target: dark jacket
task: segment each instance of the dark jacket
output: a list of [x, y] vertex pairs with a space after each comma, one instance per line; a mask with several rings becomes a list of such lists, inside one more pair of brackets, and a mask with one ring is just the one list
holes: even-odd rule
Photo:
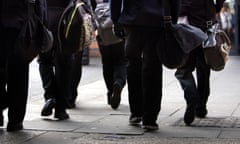
[[[163, 17], [164, 13], [163, 4], [163, 0], [111, 0], [110, 4], [111, 6], [111, 17], [114, 23], [118, 23], [126, 25], [144, 26], [151, 27], [158, 27], [162, 25], [163, 23]], [[178, 12], [179, 0], [166, 0], [171, 2], [172, 10], [173, 10], [171, 14], [175, 22], [176, 22], [178, 16]], [[122, 9], [122, 5], [123, 3], [123, 7]]]
[[211, 20], [215, 20], [216, 13], [218, 13], [221, 9], [225, 0], [216, 0], [216, 4], [214, 4], [213, 0], [182, 0], [182, 3], [180, 12], [180, 16], [188, 16], [188, 17], [190, 24], [191, 24], [204, 29], [206, 28], [206, 21]]
[[26, 4], [25, 0], [1, 0], [0, 3], [1, 3], [0, 6], [0, 23], [4, 26], [16, 28], [21, 28], [21, 27], [26, 19], [27, 17], [27, 2]]

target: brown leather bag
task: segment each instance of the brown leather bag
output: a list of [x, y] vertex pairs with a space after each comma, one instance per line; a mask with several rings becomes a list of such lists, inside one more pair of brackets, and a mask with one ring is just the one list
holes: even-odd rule
[[219, 24], [216, 24], [207, 30], [208, 38], [207, 40], [203, 42], [203, 49], [206, 63], [209, 65], [212, 70], [217, 71], [224, 69], [226, 63], [229, 57], [229, 52], [231, 48], [231, 42], [229, 38], [225, 32], [219, 28]]

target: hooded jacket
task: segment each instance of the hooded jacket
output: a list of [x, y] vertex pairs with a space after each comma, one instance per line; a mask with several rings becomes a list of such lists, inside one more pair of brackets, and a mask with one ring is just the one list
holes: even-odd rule
[[27, 3], [25, 1], [27, 0], [1, 0], [0, 3], [0, 24], [6, 27], [21, 28], [21, 27], [26, 19], [27, 17]]
[[[189, 19], [190, 24], [204, 29], [206, 28], [206, 21], [212, 20], [214, 21], [216, 16], [216, 12], [217, 14], [221, 9], [225, 0], [216, 0], [216, 2], [215, 4], [213, 0], [182, 0], [180, 12], [180, 16], [188, 16], [188, 21]], [[210, 12], [209, 10], [210, 8]]]
[[[163, 25], [164, 8], [163, 7], [163, 0], [110, 0], [111, 17], [114, 23], [119, 23], [125, 25], [141, 26], [154, 27], [159, 27]], [[171, 2], [172, 12], [171, 10], [171, 15], [173, 19], [173, 23], [177, 21], [179, 6], [179, 0], [166, 0]]]

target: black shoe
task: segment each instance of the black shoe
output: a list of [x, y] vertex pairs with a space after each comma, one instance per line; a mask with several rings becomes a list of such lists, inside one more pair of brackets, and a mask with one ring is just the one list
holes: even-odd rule
[[58, 119], [59, 120], [64, 120], [69, 119], [69, 115], [65, 112], [67, 111], [56, 111], [54, 117]]
[[76, 107], [76, 104], [74, 103], [68, 103], [66, 107], [68, 109], [72, 109]]
[[142, 121], [142, 117], [133, 116], [131, 115], [129, 119], [129, 124], [132, 125], [139, 125], [141, 122]]
[[17, 123], [13, 123], [9, 122], [7, 126], [7, 131], [10, 132], [18, 131], [23, 129], [23, 124], [21, 122]]
[[3, 126], [4, 124], [4, 117], [2, 113], [2, 111], [0, 111], [0, 126]]
[[201, 108], [203, 109], [196, 109], [195, 113], [196, 117], [201, 118], [205, 118], [208, 112], [206, 108]]
[[111, 99], [111, 106], [113, 109], [117, 109], [119, 107], [121, 99], [121, 94], [122, 88], [120, 84], [118, 83], [114, 83], [113, 88], [113, 95]]
[[194, 120], [195, 116], [195, 106], [190, 105], [192, 106], [188, 105], [185, 112], [184, 117], [184, 121], [186, 125], [190, 125]]
[[56, 103], [55, 99], [48, 99], [44, 105], [42, 109], [41, 114], [43, 116], [48, 116], [52, 114], [52, 111], [56, 104]]
[[148, 131], [154, 131], [159, 129], [157, 128], [159, 128], [157, 123], [153, 122], [155, 123], [144, 123], [142, 127], [144, 129]]

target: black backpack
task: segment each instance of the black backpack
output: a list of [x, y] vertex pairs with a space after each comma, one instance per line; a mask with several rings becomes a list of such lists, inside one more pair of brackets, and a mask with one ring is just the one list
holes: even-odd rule
[[57, 37], [59, 45], [61, 51], [66, 52], [71, 52], [82, 51], [84, 47], [85, 48], [89, 46], [93, 40], [94, 33], [96, 25], [94, 19], [93, 13], [90, 6], [85, 3], [84, 1], [80, 0], [71, 0], [70, 2], [63, 12], [59, 20], [58, 27]]

